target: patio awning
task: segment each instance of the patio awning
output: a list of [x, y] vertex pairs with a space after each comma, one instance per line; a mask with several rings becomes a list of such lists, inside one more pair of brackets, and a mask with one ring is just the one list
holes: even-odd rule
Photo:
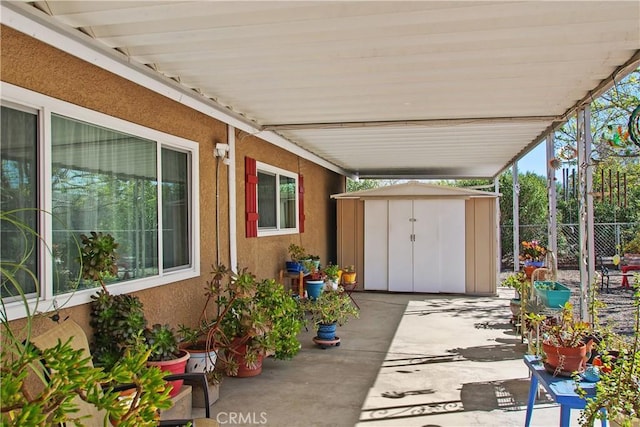
[[[504, 1], [272, 2], [137, 2], [39, 2], [3, 4], [3, 8], [41, 22], [96, 49], [105, 50], [125, 64], [144, 70], [167, 84], [182, 86], [184, 99], [197, 97], [203, 105], [246, 125], [244, 130], [303, 154], [340, 172], [365, 177], [441, 178], [494, 177], [533, 148], [578, 108], [640, 64], [640, 2], [634, 1]], [[27, 28], [21, 30], [76, 55], [74, 43], [61, 43]], [[2, 24], [19, 26], [16, 20], [3, 13]]]

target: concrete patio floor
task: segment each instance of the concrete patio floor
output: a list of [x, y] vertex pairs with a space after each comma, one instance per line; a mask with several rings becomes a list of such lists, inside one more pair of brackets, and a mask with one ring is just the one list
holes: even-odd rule
[[[528, 371], [522, 360], [525, 349], [509, 324], [509, 299], [513, 291], [501, 289], [498, 297], [473, 297], [446, 295], [359, 293], [353, 295], [361, 307], [361, 317], [337, 329], [342, 345], [323, 350], [312, 343], [314, 330], [301, 332], [302, 350], [292, 361], [265, 360], [262, 375], [252, 378], [225, 378], [220, 388], [220, 399], [212, 406], [214, 416], [222, 425], [236, 425], [369, 427], [388, 426], [523, 426], [529, 385]], [[559, 423], [560, 408], [548, 400], [542, 392], [533, 412], [532, 426], [553, 426]], [[578, 411], [572, 411], [572, 426], [577, 425]]]

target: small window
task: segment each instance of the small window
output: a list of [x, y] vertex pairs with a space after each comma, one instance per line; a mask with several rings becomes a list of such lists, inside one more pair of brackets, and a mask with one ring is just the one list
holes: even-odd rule
[[297, 174], [264, 164], [257, 163], [258, 174], [257, 193], [258, 225], [259, 235], [264, 235], [294, 233], [298, 232], [298, 179]]

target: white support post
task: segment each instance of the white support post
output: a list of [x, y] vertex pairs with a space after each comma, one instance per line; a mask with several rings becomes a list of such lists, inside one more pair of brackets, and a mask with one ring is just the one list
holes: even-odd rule
[[547, 177], [548, 207], [548, 222], [547, 226], [548, 240], [548, 249], [552, 251], [555, 256], [553, 260], [552, 260], [556, 265], [552, 266], [548, 266], [553, 272], [557, 271], [557, 208], [556, 173], [556, 169], [552, 167], [551, 162], [555, 157], [554, 135], [551, 131], [546, 138]]
[[579, 208], [579, 224], [580, 256], [579, 260], [580, 276], [580, 316], [582, 320], [587, 320], [589, 316], [588, 303], [588, 292], [593, 283], [595, 273], [594, 230], [593, 219], [592, 168], [590, 164], [591, 154], [590, 109], [588, 105], [577, 112], [577, 126], [578, 170], [579, 192], [578, 196]]
[[513, 228], [513, 247], [514, 267], [513, 265], [514, 272], [518, 272], [520, 270], [519, 259], [519, 247], [520, 243], [519, 232], [519, 188], [518, 171], [517, 162], [514, 162], [512, 169], [512, 182], [513, 192], [512, 196]]

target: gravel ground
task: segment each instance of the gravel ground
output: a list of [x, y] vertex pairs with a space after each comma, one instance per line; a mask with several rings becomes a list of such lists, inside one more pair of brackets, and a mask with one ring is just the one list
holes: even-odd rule
[[[600, 320], [603, 325], [610, 325], [614, 331], [622, 335], [633, 335], [634, 316], [633, 293], [631, 289], [621, 288], [622, 277], [611, 277], [610, 280], [609, 290], [600, 291], [598, 281], [598, 299], [603, 302], [607, 306], [599, 310]], [[558, 281], [571, 289], [571, 296], [570, 300], [574, 305], [575, 310], [579, 310], [580, 288], [580, 272], [577, 270], [558, 270]], [[501, 281], [512, 272], [503, 272], [499, 275]], [[630, 278], [630, 283], [633, 283], [633, 278]]]

